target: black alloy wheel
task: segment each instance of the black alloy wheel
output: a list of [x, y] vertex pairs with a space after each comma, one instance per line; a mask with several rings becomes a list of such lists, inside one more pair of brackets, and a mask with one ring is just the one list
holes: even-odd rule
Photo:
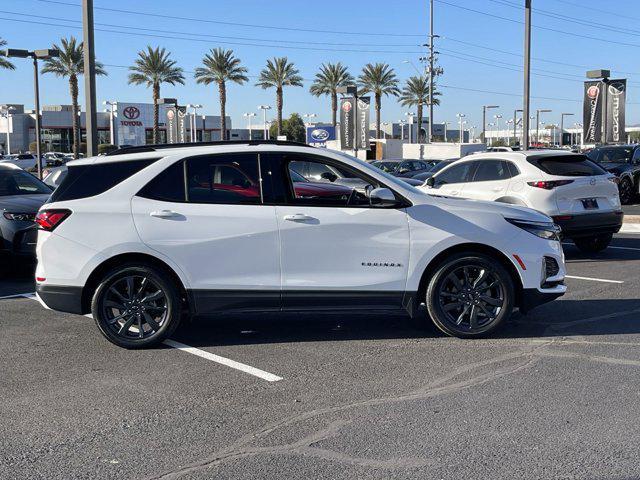
[[96, 290], [92, 303], [92, 312], [97, 325], [105, 337], [114, 344], [126, 348], [141, 348], [157, 344], [172, 334], [180, 322], [180, 300], [177, 288], [165, 273], [151, 266], [136, 266], [128, 265], [116, 269], [107, 274]]
[[426, 294], [427, 309], [435, 325], [446, 334], [464, 338], [481, 336], [494, 330], [511, 314], [514, 304], [514, 287], [512, 278], [499, 261], [483, 254], [459, 254], [447, 260], [438, 267], [429, 284]]
[[618, 188], [619, 188], [620, 203], [624, 205], [628, 205], [632, 203], [634, 199], [635, 195], [632, 182], [629, 178], [625, 178], [620, 181]]

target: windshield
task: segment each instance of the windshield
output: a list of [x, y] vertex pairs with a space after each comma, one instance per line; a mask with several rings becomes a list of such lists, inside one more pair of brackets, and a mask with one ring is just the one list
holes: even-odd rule
[[12, 169], [0, 169], [0, 196], [26, 195], [35, 194], [50, 194], [52, 189], [38, 180], [30, 174], [22, 170]]
[[562, 155], [532, 156], [527, 158], [528, 162], [537, 167], [544, 172], [551, 175], [562, 176], [590, 176], [605, 175], [607, 172], [587, 157], [587, 156], [571, 154], [573, 155]]
[[431, 173], [435, 173], [441, 170], [452, 163], [454, 162], [452, 162], [442, 161], [432, 167], [429, 171]]
[[291, 168], [289, 168], [291, 178], [293, 182], [309, 182], [307, 179]]
[[376, 161], [378, 162], [373, 162], [373, 165], [387, 173], [391, 173], [396, 172], [400, 164], [399, 162], [394, 162]]
[[633, 152], [633, 148], [599, 148], [587, 153], [587, 157], [599, 163], [625, 163], [632, 158]]

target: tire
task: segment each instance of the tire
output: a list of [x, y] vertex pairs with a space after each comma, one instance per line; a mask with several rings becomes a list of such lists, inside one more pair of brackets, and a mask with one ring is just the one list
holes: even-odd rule
[[118, 346], [129, 349], [145, 348], [156, 345], [171, 336], [180, 323], [181, 315], [181, 301], [178, 287], [164, 271], [153, 266], [144, 264], [124, 264], [108, 272], [99, 283], [93, 296], [91, 306], [92, 313], [98, 327], [107, 340]]
[[584, 237], [573, 239], [574, 243], [579, 250], [585, 253], [596, 253], [600, 252], [604, 250], [608, 247], [612, 240], [614, 234], [601, 234], [588, 237]]
[[635, 197], [632, 181], [628, 177], [621, 180], [619, 187], [619, 193], [621, 204], [628, 205], [632, 203]]
[[436, 267], [426, 289], [426, 304], [428, 313], [435, 326], [447, 335], [463, 338], [474, 338], [486, 335], [496, 330], [512, 313], [515, 303], [515, 292], [513, 279], [509, 273], [497, 259], [478, 253], [461, 253], [449, 257]]

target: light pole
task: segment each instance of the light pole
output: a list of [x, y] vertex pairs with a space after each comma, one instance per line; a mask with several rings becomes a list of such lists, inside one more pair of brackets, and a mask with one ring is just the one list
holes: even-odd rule
[[86, 112], [85, 114], [87, 150], [87, 157], [96, 156], [98, 152], [97, 118], [96, 107], [95, 62], [94, 31], [94, 13], [93, 0], [82, 0], [83, 42], [83, 58]]
[[250, 112], [246, 112], [248, 113], [243, 113], [243, 117], [247, 118], [248, 120], [249, 139], [251, 142], [252, 138], [252, 118], [256, 116], [256, 113]]
[[107, 101], [103, 101], [103, 105], [111, 107], [109, 111], [110, 115], [110, 141], [111, 145], [115, 145], [115, 126], [114, 115], [115, 113], [113, 108], [117, 106], [117, 102], [106, 100]]
[[530, 103], [530, 74], [531, 52], [531, 0], [525, 0], [525, 18], [524, 41], [524, 69], [523, 102], [523, 143], [522, 148], [526, 151], [529, 147], [529, 125]]
[[12, 128], [12, 112], [16, 110], [15, 107], [5, 105], [0, 106], [0, 115], [6, 118], [7, 126], [7, 131], [6, 135], [7, 141], [7, 154], [11, 155], [11, 149], [10, 136]]
[[385, 128], [383, 131], [383, 139], [387, 140], [387, 134], [386, 127], [389, 125], [389, 122], [383, 122], [382, 124]]
[[562, 147], [564, 144], [564, 135], [563, 137], [564, 131], [564, 117], [567, 116], [572, 116], [575, 114], [571, 113], [561, 113], [560, 133], [560, 146]]
[[524, 111], [521, 109], [517, 109], [515, 111], [514, 109], [513, 125], [514, 143], [514, 147], [517, 141], [517, 115], [518, 113], [522, 113]]
[[476, 127], [477, 129], [476, 125], [474, 125], [470, 127], [471, 133], [471, 137], [470, 141], [471, 143], [475, 143], [475, 139]]
[[537, 109], [536, 112], [536, 142], [539, 143], [539, 133], [540, 117], [540, 113], [547, 113], [553, 111], [549, 109]]
[[459, 143], [462, 144], [463, 142], [463, 121], [462, 119], [466, 117], [466, 115], [461, 113], [459, 113], [455, 115], [458, 119], [459, 125]]
[[268, 140], [268, 132], [266, 118], [266, 113], [268, 109], [269, 111], [272, 107], [268, 105], [259, 105], [261, 106], [257, 107], [263, 111], [263, 127], [264, 125], [263, 138], [264, 140]]
[[444, 123], [444, 142], [446, 143], [448, 142], [447, 135], [448, 126], [450, 122], [446, 121]]
[[406, 120], [402, 119], [399, 120], [399, 121], [401, 128], [401, 138], [400, 138], [403, 143], [404, 141], [404, 125], [406, 124]]
[[486, 146], [486, 110], [489, 109], [495, 109], [500, 107], [496, 105], [483, 105], [482, 124], [482, 134], [483, 140]]
[[[493, 142], [493, 134], [491, 133], [492, 127], [496, 124], [492, 122], [491, 122], [486, 125], [489, 127], [489, 134], [492, 140], [491, 145]], [[486, 138], [485, 140], [485, 145], [486, 143]]]
[[412, 129], [413, 131], [414, 118], [415, 114], [411, 112], [408, 112], [404, 114], [409, 118], [409, 124], [408, 122], [409, 130], [409, 143], [414, 143], [413, 140], [413, 134]]
[[500, 137], [499, 139], [500, 133], [500, 119], [502, 119], [504, 117], [500, 114], [496, 114], [498, 115], [494, 115], [495, 122], [496, 126], [496, 137], [497, 141], [500, 141]]
[[20, 49], [6, 49], [3, 53], [5, 57], [26, 58], [30, 58], [33, 60], [34, 72], [34, 86], [36, 122], [35, 130], [36, 144], [37, 168], [38, 178], [42, 180], [41, 146], [41, 132], [40, 109], [39, 90], [38, 59], [43, 60], [59, 57], [60, 51], [52, 49], [43, 49], [31, 51]]
[[190, 116], [191, 143], [195, 143], [197, 140], [197, 133], [196, 135], [197, 122], [196, 118], [198, 109], [202, 108], [202, 105], [198, 104], [187, 104], [186, 107], [194, 110]]
[[306, 113], [308, 114], [303, 114], [303, 117], [307, 119], [307, 122], [305, 122], [306, 126], [309, 127], [311, 126], [311, 119], [317, 117], [317, 114], [313, 113]]

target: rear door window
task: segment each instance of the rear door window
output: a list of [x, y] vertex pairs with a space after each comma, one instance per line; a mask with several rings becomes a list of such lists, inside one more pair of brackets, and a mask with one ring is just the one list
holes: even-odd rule
[[539, 157], [534, 156], [527, 158], [528, 162], [535, 166], [547, 174], [557, 176], [594, 176], [606, 174], [606, 171], [584, 155], [554, 155]]
[[186, 202], [184, 167], [184, 161], [178, 161], [167, 168], [147, 184], [138, 194], [141, 197], [168, 202]]
[[50, 202], [66, 201], [95, 196], [103, 193], [155, 162], [158, 158], [139, 160], [113, 162], [70, 166], [66, 176], [51, 196]]

